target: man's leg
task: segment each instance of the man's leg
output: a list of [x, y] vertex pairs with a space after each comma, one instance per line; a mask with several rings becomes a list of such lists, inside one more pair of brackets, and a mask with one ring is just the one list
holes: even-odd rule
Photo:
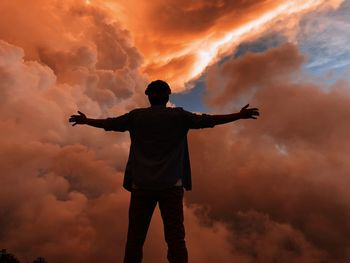
[[188, 255], [186, 247], [185, 238], [185, 234], [183, 210], [183, 197], [184, 191], [182, 187], [172, 187], [172, 188], [164, 190], [161, 192], [159, 200], [159, 205], [164, 226], [165, 239], [168, 245], [168, 254], [167, 256], [170, 263], [188, 263]]
[[142, 262], [143, 246], [147, 233], [154, 209], [157, 203], [157, 200], [154, 194], [150, 191], [139, 189], [133, 189], [131, 195], [129, 210], [129, 221], [127, 241], [125, 251], [124, 263], [138, 263]]

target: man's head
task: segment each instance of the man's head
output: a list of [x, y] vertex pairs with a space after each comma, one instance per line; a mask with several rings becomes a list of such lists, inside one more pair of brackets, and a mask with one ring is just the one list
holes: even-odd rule
[[164, 107], [169, 100], [169, 95], [171, 94], [171, 90], [168, 84], [164, 81], [160, 80], [155, 80], [157, 81], [152, 81], [147, 87], [145, 91], [146, 96], [147, 95], [151, 105], [164, 105]]

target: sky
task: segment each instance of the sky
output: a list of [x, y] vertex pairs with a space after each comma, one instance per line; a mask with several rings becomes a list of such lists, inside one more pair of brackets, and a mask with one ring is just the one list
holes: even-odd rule
[[[188, 135], [193, 178], [193, 190], [185, 193], [185, 223], [190, 262], [244, 263], [297, 262], [350, 262], [350, 215], [349, 176], [350, 93], [349, 77], [350, 1], [346, 0], [237, 0], [165, 0], [146, 1], [134, 0], [15, 0], [1, 0], [0, 5], [0, 138], [0, 248], [5, 248], [25, 263], [39, 256], [45, 257], [50, 262], [122, 262], [127, 228], [127, 214], [130, 194], [121, 187], [130, 143], [128, 133], [109, 132], [86, 126], [71, 126], [67, 119], [79, 109], [93, 119], [117, 116], [138, 107], [149, 107], [144, 91], [150, 81], [161, 78], [169, 83], [173, 91], [170, 106], [182, 107], [190, 111], [217, 114], [236, 112], [247, 103], [260, 109], [261, 117], [257, 120], [242, 120], [208, 129], [190, 131]], [[144, 249], [144, 263], [166, 263], [166, 250], [161, 219], [158, 210], [154, 214]]]

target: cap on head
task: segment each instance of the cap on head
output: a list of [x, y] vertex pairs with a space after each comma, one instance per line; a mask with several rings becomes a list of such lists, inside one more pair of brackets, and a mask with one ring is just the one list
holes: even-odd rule
[[147, 87], [145, 91], [146, 96], [147, 95], [151, 95], [149, 94], [155, 93], [159, 94], [164, 93], [169, 95], [171, 94], [171, 90], [169, 85], [164, 81], [160, 80], [155, 80], [157, 81], [152, 81]]

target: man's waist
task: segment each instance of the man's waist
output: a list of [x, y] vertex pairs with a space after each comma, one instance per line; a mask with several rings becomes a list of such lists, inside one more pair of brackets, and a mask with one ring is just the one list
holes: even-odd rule
[[[176, 182], [176, 183], [171, 186], [182, 186], [182, 181], [180, 177]], [[135, 183], [132, 183], [132, 189], [136, 189], [145, 188], [142, 186], [136, 185]], [[158, 185], [157, 189], [159, 187]], [[145, 187], [147, 188], [148, 188], [150, 187]]]

